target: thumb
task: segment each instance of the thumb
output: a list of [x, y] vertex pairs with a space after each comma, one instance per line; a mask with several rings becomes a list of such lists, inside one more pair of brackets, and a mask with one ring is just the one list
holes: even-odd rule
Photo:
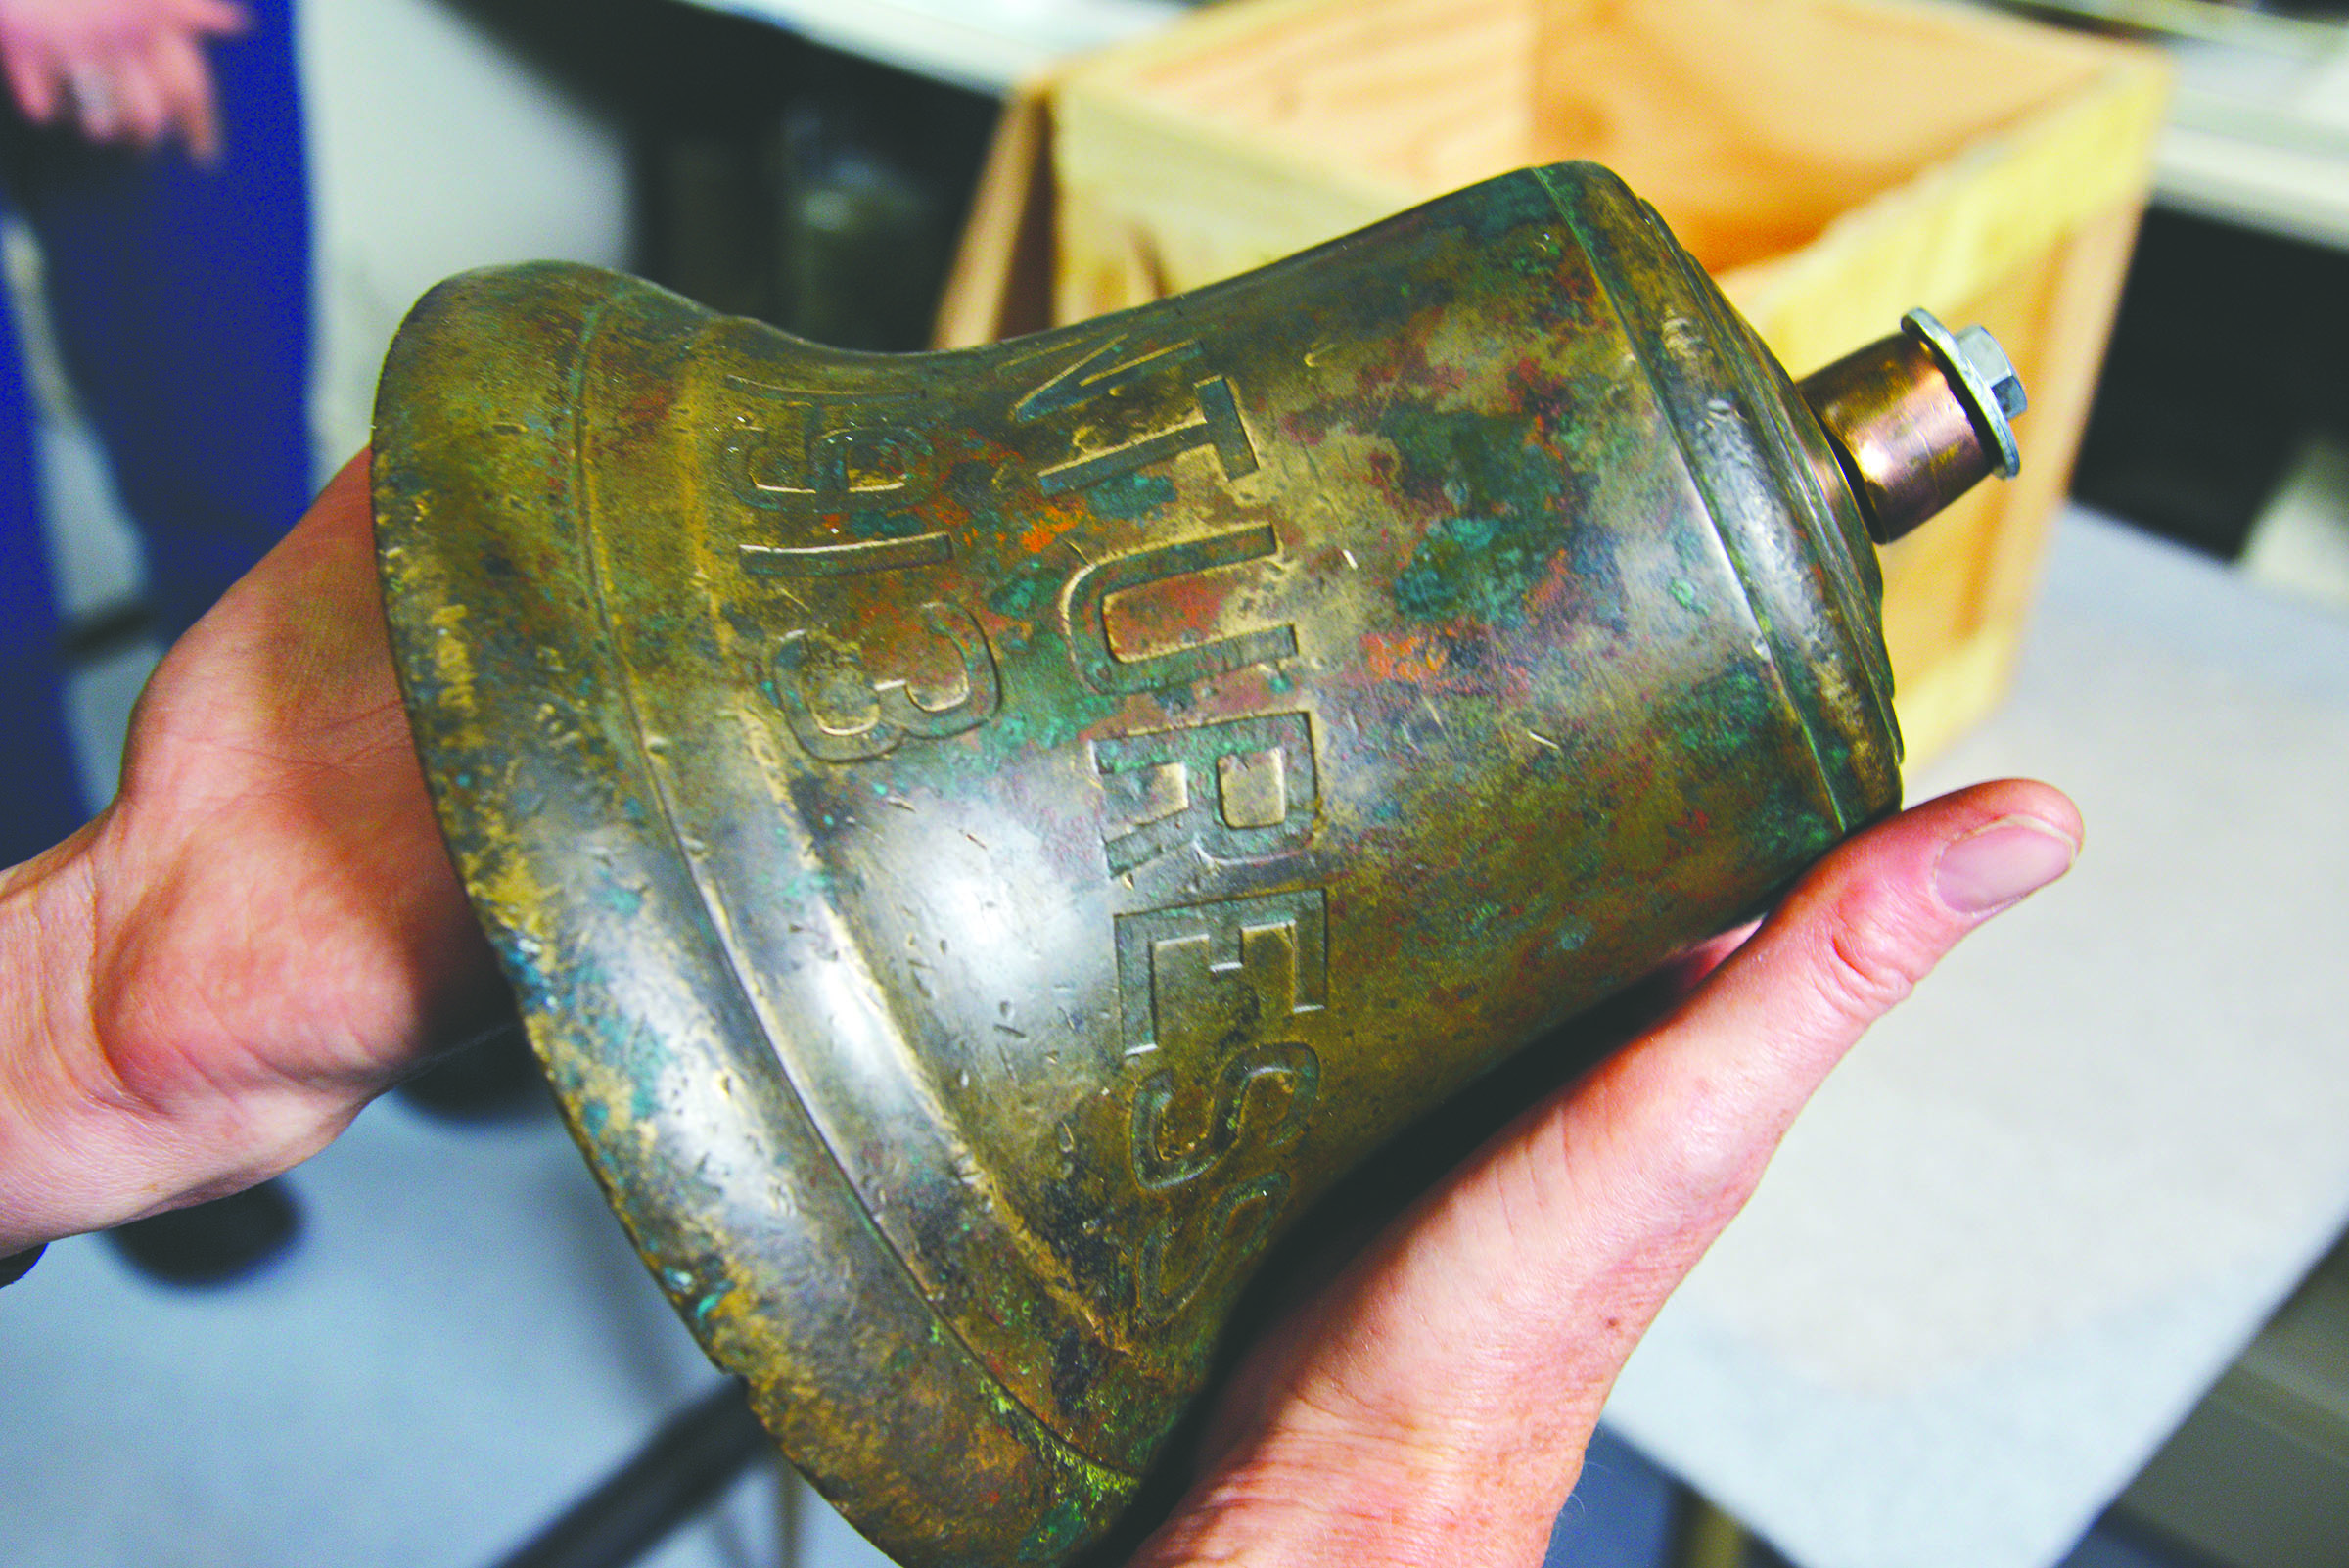
[[2069, 868], [2082, 835], [2073, 804], [2047, 785], [2008, 780], [1959, 791], [1868, 829], [1829, 853], [1675, 1012], [1565, 1091], [1527, 1111], [1396, 1222], [1313, 1305], [1258, 1349], [1209, 1446], [1216, 1456], [1185, 1511], [1152, 1542], [1142, 1561], [1199, 1560], [1201, 1546], [1288, 1528], [1289, 1562], [1536, 1561], [1610, 1385], [1664, 1300], [1747, 1197], [1787, 1126], [1845, 1051], [1969, 930]]
[[[1743, 1204], [1792, 1120], [1865, 1030], [1901, 1000], [1965, 933], [2069, 868], [2082, 833], [2076, 807], [2056, 790], [2025, 780], [1963, 789], [1869, 828], [1829, 853], [1797, 884], [1766, 922], [1670, 1016], [1559, 1096], [1530, 1110], [1436, 1192], [1423, 1216], [1430, 1263], [1453, 1297], [1481, 1304], [1448, 1382], [1451, 1391], [1536, 1386], [1578, 1391], [1563, 1413], [1593, 1417], [1623, 1361], [1667, 1296]], [[1421, 1265], [1417, 1257], [1392, 1260], [1407, 1275]]]
[[[1572, 1483], [1583, 1442], [1618, 1371], [1667, 1297], [1746, 1200], [1794, 1117], [1866, 1029], [1901, 1000], [1965, 934], [2069, 869], [2081, 841], [2080, 816], [2069, 799], [2047, 785], [2011, 779], [1957, 791], [1864, 831], [1814, 865], [1759, 928], [1669, 1018], [1608, 1059], [1567, 1092], [1526, 1113], [1437, 1192], [1421, 1217], [1425, 1247], [1384, 1260], [1399, 1298], [1449, 1299], [1449, 1352], [1436, 1352], [1435, 1377], [1384, 1367], [1377, 1399], [1405, 1426], [1457, 1431], [1465, 1423], [1519, 1453], [1553, 1454], [1556, 1470], [1539, 1485], [1529, 1463], [1526, 1526], [1536, 1540]], [[1549, 1390], [1550, 1404], [1521, 1398], [1526, 1388]]]
[[1859, 835], [1833, 852], [1802, 879], [1757, 932], [1710, 976], [1670, 1023], [1607, 1064], [1564, 1111], [1569, 1117], [1604, 1106], [1607, 1124], [1596, 1160], [1588, 1138], [1574, 1179], [1606, 1181], [1647, 1224], [1679, 1234], [1684, 1269], [1743, 1202], [1792, 1119], [1865, 1030], [1900, 1001], [1966, 933], [2069, 870], [2083, 837], [2079, 812], [2059, 791], [2031, 781], [2007, 780], [1969, 787], [1927, 803]]

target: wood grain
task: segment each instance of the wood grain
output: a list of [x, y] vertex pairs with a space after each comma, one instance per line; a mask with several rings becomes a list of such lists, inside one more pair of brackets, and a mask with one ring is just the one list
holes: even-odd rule
[[[2149, 174], [2169, 78], [2156, 53], [1952, 6], [1885, 0], [1229, 0], [1157, 35], [1057, 71], [1016, 132], [1008, 125], [989, 181], [1021, 194], [980, 204], [957, 281], [951, 342], [1034, 324], [1037, 270], [1048, 272], [1051, 318], [1072, 321], [1228, 277], [1486, 176], [1533, 162], [1587, 157], [1613, 166], [1659, 210], [1791, 371], [1800, 374], [1892, 329], [1904, 309], [1924, 304], [1955, 326], [1982, 320], [2013, 353], [2032, 394], [2018, 482], [1985, 487], [1887, 556], [1886, 627], [1913, 761], [1930, 754], [1996, 703], [2022, 633], [2048, 524], [2065, 489]], [[1050, 192], [1053, 233], [1036, 245], [1033, 208]], [[1034, 143], [1049, 118], [1050, 168], [1038, 175]]]

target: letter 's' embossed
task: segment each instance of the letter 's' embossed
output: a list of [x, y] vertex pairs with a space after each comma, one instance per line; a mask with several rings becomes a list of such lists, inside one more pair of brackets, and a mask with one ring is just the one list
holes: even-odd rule
[[1134, 693], [1184, 683], [1293, 656], [1298, 649], [1294, 627], [1287, 625], [1238, 632], [1151, 654], [1128, 657], [1113, 647], [1107, 617], [1112, 596], [1194, 574], [1274, 556], [1279, 545], [1271, 526], [1264, 525], [1183, 540], [1095, 562], [1075, 572], [1063, 589], [1062, 617], [1077, 673], [1089, 688], [1105, 694]]
[[[1094, 766], [1104, 780], [1112, 812], [1134, 824], [1104, 839], [1109, 872], [1121, 876], [1174, 851], [1194, 847], [1212, 862], [1263, 861], [1298, 853], [1308, 845], [1314, 830], [1317, 785], [1310, 716], [1303, 713], [1286, 713], [1224, 720], [1197, 727], [1103, 738], [1090, 745]], [[1137, 820], [1152, 777], [1169, 775], [1179, 802], [1160, 814]]]
[[1122, 1025], [1128, 1054], [1164, 1061], [1128, 1092], [1128, 1168], [1137, 1186], [1154, 1207], [1135, 1256], [1133, 1314], [1141, 1326], [1161, 1325], [1184, 1310], [1226, 1263], [1248, 1255], [1268, 1237], [1292, 1190], [1289, 1173], [1267, 1162], [1306, 1134], [1318, 1099], [1321, 1062], [1310, 1045], [1284, 1038], [1296, 1019], [1326, 1006], [1326, 894], [1316, 888], [1124, 915], [1116, 921]]
[[1274, 1171], [1222, 1190], [1210, 1207], [1200, 1227], [1207, 1235], [1190, 1267], [1169, 1278], [1168, 1257], [1178, 1228], [1170, 1216], [1144, 1234], [1136, 1263], [1136, 1326], [1152, 1328], [1170, 1321], [1193, 1301], [1222, 1259], [1243, 1257], [1264, 1244], [1288, 1197], [1291, 1181], [1285, 1173]]
[[[1204, 1131], [1170, 1151], [1166, 1123], [1175, 1092], [1174, 1074], [1161, 1071], [1145, 1082], [1134, 1096], [1129, 1126], [1131, 1166], [1140, 1184], [1150, 1190], [1165, 1190], [1193, 1181], [1213, 1170], [1269, 1116], [1275, 1118], [1255, 1141], [1263, 1148], [1280, 1148], [1295, 1140], [1306, 1129], [1318, 1088], [1319, 1062], [1313, 1050], [1293, 1041], [1252, 1046], [1226, 1058], [1214, 1089]], [[1270, 1101], [1277, 1109], [1250, 1114], [1251, 1107]], [[1250, 1090], [1261, 1084], [1264, 1091], [1251, 1095]]]
[[928, 706], [915, 699], [903, 675], [873, 681], [858, 649], [804, 628], [787, 633], [776, 646], [768, 690], [796, 739], [811, 757], [833, 763], [865, 760], [891, 753], [907, 738], [940, 738], [972, 729], [993, 715], [1000, 704], [1000, 685], [994, 658], [983, 630], [965, 609], [943, 601], [930, 601], [919, 609], [928, 632], [953, 649], [960, 666], [961, 691], [944, 706]]

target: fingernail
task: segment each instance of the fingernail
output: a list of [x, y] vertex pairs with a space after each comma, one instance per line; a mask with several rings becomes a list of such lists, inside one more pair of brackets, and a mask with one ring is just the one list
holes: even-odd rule
[[1994, 819], [1952, 843], [1944, 850], [1935, 876], [1936, 893], [1946, 906], [1958, 913], [1973, 914], [1993, 911], [2014, 902], [2062, 876], [2070, 868], [2079, 849], [2070, 837], [2050, 823], [2030, 816], [2012, 815]]

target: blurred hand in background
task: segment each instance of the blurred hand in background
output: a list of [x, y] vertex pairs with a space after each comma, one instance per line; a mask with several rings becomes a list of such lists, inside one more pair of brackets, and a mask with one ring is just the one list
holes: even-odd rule
[[218, 156], [219, 136], [216, 94], [203, 47], [208, 38], [238, 35], [250, 25], [245, 9], [229, 0], [0, 0], [0, 64], [17, 106], [34, 124], [51, 125], [67, 119], [95, 143], [127, 142], [150, 148], [175, 133], [200, 162], [209, 163]]

